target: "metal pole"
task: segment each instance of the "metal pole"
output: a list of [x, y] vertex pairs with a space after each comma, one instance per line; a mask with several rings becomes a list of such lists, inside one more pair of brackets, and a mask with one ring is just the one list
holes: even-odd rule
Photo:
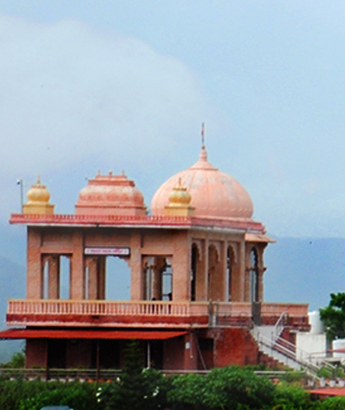
[[20, 196], [21, 210], [21, 214], [23, 211], [24, 198], [23, 191], [23, 179], [18, 179], [17, 181], [17, 185], [21, 186], [20, 187]]

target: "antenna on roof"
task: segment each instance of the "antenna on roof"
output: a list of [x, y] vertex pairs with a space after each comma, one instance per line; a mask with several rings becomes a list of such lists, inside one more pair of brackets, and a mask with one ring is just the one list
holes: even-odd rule
[[205, 148], [205, 124], [203, 121], [201, 131], [202, 144], [202, 148]]

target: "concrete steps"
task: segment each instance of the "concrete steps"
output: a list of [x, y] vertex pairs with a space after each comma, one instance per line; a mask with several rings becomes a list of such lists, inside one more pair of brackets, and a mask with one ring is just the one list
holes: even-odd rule
[[[302, 366], [300, 363], [293, 358], [295, 354], [292, 350], [289, 351], [286, 349], [284, 354], [282, 347], [276, 342], [274, 335], [275, 326], [256, 326], [251, 332], [258, 345], [260, 351], [263, 355], [267, 356], [272, 359], [272, 363], [274, 367], [278, 364], [288, 367], [295, 370], [300, 370]], [[264, 364], [265, 362], [265, 357], [263, 356]]]

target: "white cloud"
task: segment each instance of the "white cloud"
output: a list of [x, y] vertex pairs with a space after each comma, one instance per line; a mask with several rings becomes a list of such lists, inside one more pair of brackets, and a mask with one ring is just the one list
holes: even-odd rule
[[0, 212], [0, 218], [6, 217], [16, 198], [15, 179], [19, 176], [31, 176], [42, 172], [55, 171], [81, 163], [91, 157], [99, 158], [101, 171], [108, 171], [109, 164], [130, 162], [134, 163], [144, 157], [147, 162], [154, 162], [158, 145], [160, 154], [171, 151], [176, 146], [177, 140], [183, 141], [187, 135], [196, 135], [198, 126], [205, 117], [205, 99], [198, 83], [197, 75], [181, 62], [168, 56], [160, 54], [148, 45], [137, 39], [124, 36], [114, 31], [102, 31], [76, 20], [62, 20], [49, 25], [0, 15], [0, 131], [2, 147], [0, 151], [0, 170], [3, 189], [10, 190], [8, 201]]

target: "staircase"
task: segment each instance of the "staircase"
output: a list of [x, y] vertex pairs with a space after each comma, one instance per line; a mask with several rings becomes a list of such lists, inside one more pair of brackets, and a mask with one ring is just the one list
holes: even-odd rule
[[316, 378], [317, 372], [320, 368], [325, 366], [334, 371], [334, 367], [324, 359], [315, 360], [312, 355], [300, 349], [297, 349], [295, 345], [287, 340], [282, 338], [281, 335], [284, 329], [284, 325], [287, 321], [287, 315], [284, 311], [274, 326], [254, 326], [251, 332], [258, 345], [260, 352], [267, 356], [292, 369], [296, 370], [305, 369], [307, 373]]

